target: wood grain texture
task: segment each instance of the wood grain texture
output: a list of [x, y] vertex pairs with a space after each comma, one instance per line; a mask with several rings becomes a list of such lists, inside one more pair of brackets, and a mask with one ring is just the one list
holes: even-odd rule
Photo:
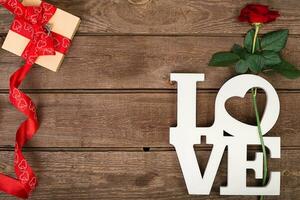
[[[162, 89], [176, 89], [175, 85], [170, 84], [170, 72], [178, 72], [205, 73], [206, 77], [205, 81], [198, 85], [199, 87], [208, 89], [221, 87], [225, 81], [235, 74], [233, 68], [213, 67], [208, 67], [209, 60], [213, 53], [220, 51], [228, 51], [234, 43], [242, 43], [242, 37], [163, 37], [127, 36], [83, 36], [75, 38], [73, 45], [60, 70], [56, 73], [38, 66], [33, 68], [24, 82], [23, 88], [38, 89]], [[8, 86], [8, 80], [11, 73], [21, 66], [21, 58], [14, 56], [10, 53], [0, 49], [0, 89], [6, 89]], [[283, 56], [298, 67], [300, 64], [300, 42], [299, 38], [290, 38]], [[300, 79], [296, 80], [289, 80], [279, 75], [271, 76], [265, 76], [277, 89], [300, 89]]]
[[[169, 144], [169, 127], [176, 126], [176, 93], [105, 93], [101, 94], [32, 94], [30, 95], [38, 105], [39, 115], [41, 122], [41, 126], [38, 133], [30, 142], [28, 146], [37, 147], [172, 147]], [[282, 146], [295, 147], [299, 146], [300, 134], [299, 136], [300, 126], [298, 117], [300, 110], [300, 106], [298, 102], [300, 101], [300, 93], [284, 92], [279, 93], [281, 104], [281, 113], [278, 121], [269, 134], [271, 136], [281, 136]], [[0, 95], [1, 110], [0, 123], [0, 146], [14, 145], [15, 131], [19, 123], [24, 119], [22, 115], [13, 109], [7, 100], [7, 95]], [[198, 97], [197, 126], [211, 126], [214, 120], [214, 104], [216, 93], [199, 92]], [[233, 99], [228, 102], [227, 108], [232, 115], [245, 122], [251, 123], [255, 123], [253, 110], [251, 104], [250, 96], [249, 95], [244, 99]], [[259, 103], [262, 111], [265, 103], [264, 96], [260, 96]]]
[[[63, 199], [68, 200], [103, 199], [131, 199], [157, 199], [166, 200], [197, 199], [234, 200], [238, 199], [247, 200], [256, 200], [256, 197], [238, 196], [219, 196], [219, 189], [220, 185], [226, 185], [227, 173], [226, 161], [227, 159], [227, 151], [225, 153], [211, 192], [211, 196], [188, 196], [179, 164], [175, 151], [166, 151], [164, 152], [61, 152], [26, 152], [25, 156], [31, 164], [40, 177], [39, 186], [31, 199], [44, 200], [59, 200]], [[271, 171], [277, 171], [281, 170], [281, 179], [282, 187], [280, 196], [267, 197], [266, 200], [293, 200], [297, 199], [299, 192], [299, 175], [300, 167], [295, 160], [299, 159], [299, 151], [290, 150], [288, 151], [282, 151], [282, 159], [273, 159], [269, 161]], [[0, 170], [11, 174], [13, 170], [11, 164], [13, 156], [13, 152], [1, 152], [0, 157], [1, 161]], [[197, 156], [200, 167], [204, 171], [209, 154], [209, 151], [197, 151]], [[255, 182], [253, 173], [249, 173], [248, 184], [252, 186]], [[0, 193], [0, 198], [7, 200], [16, 199]]]
[[[82, 21], [79, 31], [82, 34], [242, 34], [249, 29], [249, 25], [245, 23], [241, 23], [237, 22], [237, 17], [241, 8], [248, 2], [254, 2], [249, 0], [239, 0], [235, 1], [229, 0], [169, 0], [97, 0], [47, 0], [60, 8], [80, 17]], [[300, 34], [300, 14], [299, 12], [300, 4], [298, 0], [281, 0], [271, 1], [263, 0], [258, 2], [267, 4], [275, 9], [280, 11], [282, 16], [274, 24], [265, 26], [264, 31], [272, 30], [280, 28], [289, 28], [292, 34]], [[13, 18], [2, 7], [0, 10], [0, 33], [6, 33]]]

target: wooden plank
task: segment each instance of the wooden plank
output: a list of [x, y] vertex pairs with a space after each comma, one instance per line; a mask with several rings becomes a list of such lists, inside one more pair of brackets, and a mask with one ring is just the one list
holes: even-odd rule
[[[146, 89], [176, 89], [175, 84], [170, 84], [169, 77], [171, 72], [182, 72], [205, 73], [207, 79], [198, 86], [201, 88], [209, 89], [214, 88], [219, 88], [224, 82], [235, 74], [233, 68], [218, 68], [208, 67], [209, 60], [213, 53], [220, 51], [225, 51], [230, 49], [234, 43], [242, 43], [242, 37], [161, 37], [129, 36], [107, 36], [103, 37], [95, 36], [83, 36], [76, 37], [73, 45], [59, 72], [55, 73], [40, 67], [34, 67], [24, 83], [23, 88], [36, 89]], [[0, 54], [0, 89], [7, 89], [9, 77], [21, 64], [21, 59], [1, 49]], [[290, 38], [287, 45], [287, 49], [284, 53], [284, 57], [296, 65], [300, 67], [300, 40], [297, 38]], [[280, 89], [300, 89], [300, 79], [296, 80], [289, 80], [279, 75], [265, 77], [277, 88]]]
[[[211, 192], [211, 196], [188, 196], [180, 168], [175, 151], [166, 151], [164, 152], [61, 152], [28, 152], [24, 154], [32, 165], [39, 177], [39, 186], [31, 199], [44, 200], [44, 199], [59, 200], [63, 199], [68, 200], [103, 199], [122, 199], [126, 200], [141, 199], [157, 199], [166, 200], [199, 199], [234, 200], [238, 199], [247, 200], [256, 200], [257, 198], [253, 196], [219, 196], [219, 189], [220, 185], [226, 185], [227, 173], [226, 161], [227, 159], [227, 151], [225, 153]], [[281, 195], [277, 196], [267, 197], [266, 200], [270, 199], [275, 200], [291, 200], [297, 199], [299, 195], [299, 175], [300, 165], [297, 164], [300, 152], [295, 150], [282, 151], [282, 159], [270, 159], [270, 171], [281, 171]], [[13, 152], [0, 152], [0, 159], [1, 161], [0, 170], [12, 174], [13, 170], [12, 164]], [[209, 154], [209, 151], [198, 151], [197, 154], [201, 169], [204, 171]], [[255, 183], [253, 173], [248, 176], [249, 185], [253, 185]], [[5, 200], [16, 199], [1, 193], [0, 198]]]
[[[194, 0], [128, 0], [124, 1], [106, 0], [75, 0], [71, 1], [67, 0], [49, 0], [47, 1], [54, 4], [58, 7], [80, 17], [82, 21], [79, 31], [82, 34], [217, 34], [242, 34], [249, 29], [249, 25], [237, 22], [237, 17], [241, 8], [248, 2], [254, 2], [249, 0], [238, 0], [233, 2], [230, 0], [213, 0], [215, 1], [205, 0], [200, 1]], [[264, 3], [269, 5], [275, 9], [280, 11], [282, 16], [274, 23], [265, 26], [263, 31], [272, 30], [282, 28], [289, 28], [292, 34], [300, 34], [299, 7], [299, 0], [288, 0], [290, 1], [281, 0], [271, 1], [263, 0], [259, 3]], [[6, 33], [12, 20], [12, 16], [5, 10], [1, 7], [0, 12], [0, 33]]]
[[[169, 127], [176, 126], [176, 93], [105, 93], [101, 94], [29, 94], [38, 105], [39, 115], [41, 122], [41, 126], [38, 133], [29, 144], [29, 146], [36, 147], [171, 147], [169, 144]], [[282, 146], [299, 147], [300, 134], [298, 134], [300, 130], [299, 116], [300, 106], [300, 93], [284, 92], [279, 93], [281, 104], [281, 113], [278, 121], [275, 126], [268, 135], [281, 137]], [[24, 119], [22, 115], [15, 110], [8, 102], [7, 95], [0, 94], [1, 113], [0, 128], [0, 143], [1, 147], [14, 145], [15, 132], [20, 122]], [[201, 90], [198, 96], [197, 126], [211, 126], [214, 120], [214, 104], [216, 93], [205, 93]], [[254, 114], [251, 104], [250, 96], [246, 96], [245, 100], [233, 99], [228, 102], [227, 108], [232, 115], [245, 122], [255, 124]], [[260, 95], [259, 104], [262, 109], [264, 106], [264, 96]]]

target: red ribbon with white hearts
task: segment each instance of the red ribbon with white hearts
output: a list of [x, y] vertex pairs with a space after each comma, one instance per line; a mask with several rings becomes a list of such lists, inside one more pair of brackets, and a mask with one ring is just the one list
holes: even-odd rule
[[36, 109], [35, 105], [29, 97], [25, 93], [21, 92], [18, 88], [24, 79], [34, 63], [39, 56], [54, 55], [56, 51], [65, 54], [70, 46], [70, 39], [67, 38], [59, 34], [52, 32], [47, 28], [47, 24], [56, 11], [56, 7], [43, 1], [39, 6], [24, 6], [17, 0], [0, 0], [0, 4], [12, 13], [13, 13], [15, 17], [11, 26], [11, 30], [31, 40], [21, 55], [25, 60], [25, 64], [12, 74], [10, 78], [9, 93], [9, 99], [13, 106], [23, 113], [27, 118], [19, 127], [16, 134], [15, 151], [14, 166], [16, 178], [11, 177], [0, 173], [0, 190], [6, 193], [17, 197], [26, 199], [35, 188], [37, 185], [37, 177], [22, 154], [22, 148], [35, 134], [39, 126], [37, 118]]

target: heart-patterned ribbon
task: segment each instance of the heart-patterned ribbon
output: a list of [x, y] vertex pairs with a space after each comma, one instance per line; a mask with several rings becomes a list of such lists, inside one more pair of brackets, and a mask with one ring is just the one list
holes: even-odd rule
[[30, 41], [21, 55], [25, 60], [25, 64], [13, 73], [10, 78], [9, 99], [14, 106], [28, 118], [19, 126], [16, 134], [15, 151], [14, 166], [16, 178], [11, 177], [0, 173], [0, 190], [8, 194], [21, 198], [27, 199], [37, 185], [37, 177], [22, 154], [22, 148], [33, 136], [36, 132], [39, 126], [37, 118], [36, 109], [35, 105], [29, 97], [25, 93], [21, 92], [18, 88], [24, 79], [34, 63], [39, 56], [54, 55], [56, 51], [65, 54], [70, 46], [70, 39], [49, 30], [49, 24], [47, 24], [56, 11], [56, 7], [43, 1], [39, 6], [25, 6], [17, 0], [0, 0], [0, 4], [4, 6], [8, 10], [16, 16], [11, 26], [11, 30], [31, 40]]

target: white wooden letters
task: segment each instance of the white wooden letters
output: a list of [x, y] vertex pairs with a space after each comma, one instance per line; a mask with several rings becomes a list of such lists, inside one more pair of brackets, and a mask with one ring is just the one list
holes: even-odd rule
[[[215, 121], [211, 127], [196, 127], [196, 86], [197, 82], [204, 81], [204, 74], [171, 73], [171, 81], [176, 81], [178, 89], [177, 106], [177, 127], [170, 127], [170, 142], [175, 148], [182, 170], [189, 194], [204, 195], [209, 195], [226, 146], [228, 147], [228, 173], [227, 186], [220, 187], [220, 195], [279, 195], [280, 191], [280, 172], [271, 172], [268, 184], [264, 187], [250, 187], [246, 185], [246, 173], [247, 169], [254, 169], [256, 179], [261, 179], [263, 175], [263, 156], [261, 152], [257, 152], [255, 160], [247, 161], [247, 145], [260, 145], [257, 127], [243, 123], [234, 118], [226, 111], [225, 102], [230, 98], [235, 96], [242, 97], [253, 87], [261, 88], [265, 91], [267, 98], [265, 110], [261, 120], [261, 126], [264, 137], [265, 145], [269, 149], [271, 158], [280, 158], [280, 137], [267, 137], [265, 135], [275, 124], [279, 115], [280, 105], [278, 96], [271, 84], [264, 79], [258, 76], [249, 74], [236, 76], [225, 83], [218, 92], [215, 103]], [[193, 146], [201, 143], [201, 136], [206, 136], [206, 143], [214, 145], [212, 150], [205, 172], [201, 174]], [[224, 136], [224, 131], [233, 136]]]

